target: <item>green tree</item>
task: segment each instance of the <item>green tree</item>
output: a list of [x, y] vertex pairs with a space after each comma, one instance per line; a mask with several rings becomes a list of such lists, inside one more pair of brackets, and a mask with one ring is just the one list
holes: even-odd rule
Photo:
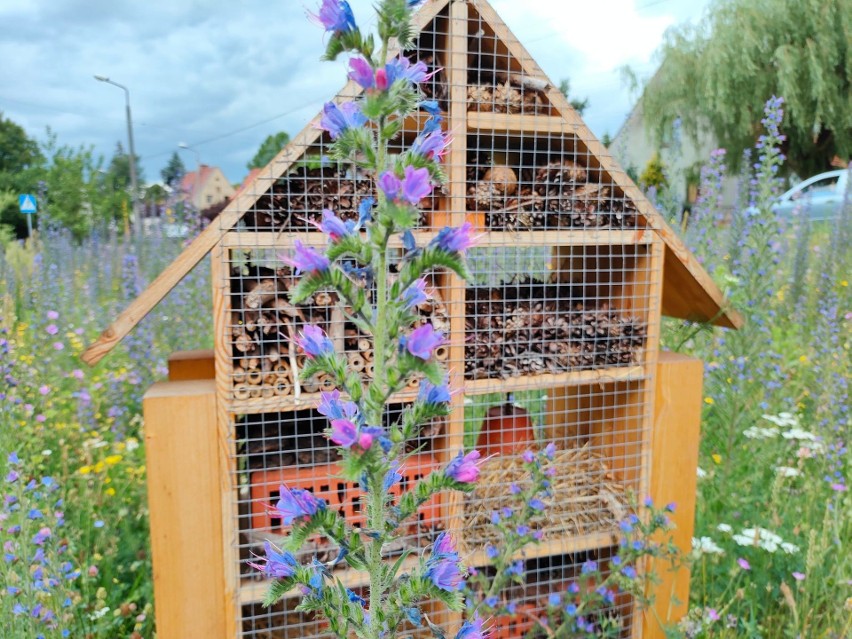
[[95, 158], [92, 148], [80, 147], [76, 149], [65, 145], [59, 145], [56, 135], [48, 129], [46, 142], [42, 146], [43, 151], [48, 160], [44, 175], [46, 201], [41, 203], [42, 211], [46, 210], [50, 220], [68, 228], [77, 240], [85, 237], [103, 216], [104, 182], [100, 158]]
[[37, 142], [29, 138], [21, 126], [6, 118], [0, 112], [0, 225], [12, 230], [17, 237], [25, 237], [27, 232], [26, 217], [19, 212], [18, 203], [18, 195], [25, 193], [37, 193], [38, 185], [44, 169], [44, 157], [40, 150]]
[[44, 159], [37, 142], [29, 138], [21, 126], [8, 119], [4, 118], [0, 111], [0, 190], [6, 190], [23, 192], [35, 189], [38, 181], [38, 174], [44, 165]]
[[703, 129], [712, 132], [720, 146], [727, 148], [729, 161], [735, 168], [744, 150], [752, 146], [760, 133], [764, 102], [773, 95], [783, 97], [786, 103], [782, 130], [787, 138], [784, 147], [790, 169], [803, 176], [829, 169], [833, 156], [848, 158], [852, 149], [852, 62], [849, 35], [852, 31], [852, 4], [847, 0], [722, 0], [712, 5], [707, 20], [670, 29], [661, 51], [662, 63], [659, 72], [647, 84], [643, 93], [644, 109], [649, 126], [660, 142], [680, 117], [685, 132], [695, 140]]
[[177, 151], [173, 151], [173, 153], [165, 167], [161, 171], [161, 176], [165, 185], [171, 188], [178, 186], [186, 172], [185, 166]]
[[273, 135], [269, 135], [263, 142], [254, 156], [247, 165], [248, 170], [265, 167], [284, 147], [289, 142], [290, 138], [288, 133], [282, 131]]
[[589, 105], [589, 101], [588, 97], [581, 99], [574, 97], [572, 98], [570, 94], [570, 79], [566, 78], [560, 80], [559, 87], [560, 92], [568, 99], [571, 105], [578, 114], [581, 116]]

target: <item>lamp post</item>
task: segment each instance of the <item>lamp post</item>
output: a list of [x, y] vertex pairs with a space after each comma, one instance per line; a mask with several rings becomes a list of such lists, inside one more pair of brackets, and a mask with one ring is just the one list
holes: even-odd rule
[[133, 213], [133, 220], [134, 226], [137, 232], [141, 232], [142, 228], [141, 212], [138, 201], [138, 187], [135, 150], [134, 144], [129, 91], [127, 87], [108, 78], [108, 77], [100, 75], [93, 75], [97, 81], [108, 83], [121, 89], [125, 92], [126, 108], [126, 116], [129, 151], [129, 162], [131, 186], [131, 202]]
[[[194, 147], [182, 142], [178, 145], [180, 149], [192, 151], [194, 153], [196, 160], [196, 175], [195, 182], [193, 186], [193, 198], [197, 197], [197, 190], [200, 185], [201, 175], [201, 163], [199, 151]], [[196, 209], [200, 210], [200, 205], [192, 202]]]

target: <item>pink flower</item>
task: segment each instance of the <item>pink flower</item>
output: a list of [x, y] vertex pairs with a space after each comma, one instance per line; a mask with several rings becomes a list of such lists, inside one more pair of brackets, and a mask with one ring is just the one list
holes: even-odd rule
[[60, 351], [64, 349], [64, 344], [60, 342], [56, 342], [53, 344], [53, 348], [58, 351]]
[[74, 369], [71, 374], [74, 378], [78, 380], [82, 380], [84, 378], [84, 374], [82, 370], [80, 369]]
[[847, 486], [845, 484], [841, 483], [832, 483], [830, 486], [832, 490], [836, 491], [837, 492], [844, 492], [847, 490]]
[[707, 610], [707, 614], [708, 618], [712, 621], [717, 621], [721, 618], [716, 610], [717, 609], [710, 608], [708, 609]]
[[429, 360], [433, 353], [434, 349], [444, 343], [444, 339], [441, 333], [434, 330], [431, 324], [427, 323], [417, 328], [404, 340], [403, 344], [410, 354], [424, 360]]
[[45, 328], [46, 332], [50, 335], [55, 335], [57, 334], [59, 330], [57, 326], [56, 325], [51, 323]]
[[796, 581], [802, 581], [805, 579], [806, 575], [803, 573], [793, 571], [792, 575]]
[[481, 471], [480, 466], [485, 460], [480, 459], [482, 454], [476, 449], [465, 455], [461, 452], [450, 462], [445, 470], [445, 474], [450, 478], [460, 483], [475, 483], [478, 479]]
[[746, 559], [742, 558], [738, 558], [737, 561], [738, 565], [744, 570], [750, 570], [751, 568], [750, 564], [749, 563]]
[[56, 320], [59, 316], [58, 312], [51, 310], [52, 311], [48, 311], [46, 315], [48, 319], [52, 320]]
[[50, 387], [46, 385], [42, 385], [39, 389], [39, 393], [43, 396], [44, 396], [48, 395], [50, 391]]

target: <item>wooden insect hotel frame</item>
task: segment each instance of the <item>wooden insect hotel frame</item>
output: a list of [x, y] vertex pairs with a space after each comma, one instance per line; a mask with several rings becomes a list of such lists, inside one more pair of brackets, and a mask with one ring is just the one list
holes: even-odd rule
[[[426, 547], [440, 529], [454, 532], [469, 566], [487, 567], [486, 544], [497, 541], [489, 525], [490, 514], [504, 507], [511, 483], [522, 480], [519, 456], [524, 448], [556, 443], [553, 506], [539, 523], [544, 539], [521, 550], [527, 580], [505, 595], [519, 605], [516, 617], [496, 619], [496, 637], [522, 637], [549, 593], [562, 591], [589, 558], [605, 564], [618, 546], [618, 523], [629, 511], [628, 494], [651, 495], [657, 502], [678, 502], [676, 539], [684, 550], [690, 549], [701, 398], [702, 362], [659, 350], [661, 315], [737, 328], [740, 321], [706, 273], [548, 79], [485, 0], [430, 0], [415, 15], [418, 38], [410, 57], [424, 61], [435, 75], [421, 88], [439, 104], [454, 140], [444, 161], [448, 181], [423, 202], [415, 239], [422, 247], [443, 227], [472, 222], [481, 238], [467, 256], [472, 282], [442, 271], [431, 274], [431, 297], [418, 311], [448, 338], [436, 356], [447, 363], [453, 395], [451, 417], [429, 425], [410, 446], [419, 450], [405, 468], [403, 484], [443, 465], [458, 451], [476, 446], [496, 456], [483, 467], [483, 482], [470, 496], [450, 495], [424, 505], [400, 547], [386, 549], [390, 559], [404, 547]], [[372, 340], [349, 322], [334, 293], [321, 292], [295, 307], [286, 294], [295, 279], [283, 260], [297, 240], [316, 247], [327, 241], [312, 225], [325, 207], [350, 220], [376, 186], [352, 167], [329, 162], [323, 152], [329, 141], [313, 120], [112, 324], [83, 357], [95, 364], [206, 254], [211, 253], [215, 352], [176, 353], [170, 360], [170, 380], [153, 385], [144, 400], [158, 637], [288, 639], [326, 635], [323, 623], [293, 610], [295, 597], [266, 610], [260, 605], [266, 586], [246, 563], [265, 539], [274, 540], [286, 531], [271, 509], [281, 484], [310, 489], [357, 525], [362, 517], [359, 485], [337, 479], [333, 450], [323, 434], [327, 424], [315, 409], [320, 391], [334, 388], [329, 379], [298, 380], [304, 358], [291, 339], [305, 322], [321, 324], [354, 370], [369, 378], [372, 368]], [[625, 637], [662, 637], [661, 624], [685, 613], [689, 573], [660, 567], [654, 609], [642, 610], [627, 597], [618, 597], [607, 614], [619, 620]], [[415, 397], [420, 379], [411, 379], [406, 390], [389, 401], [387, 420]], [[404, 121], [399, 141], [409, 145], [426, 115]], [[349, 589], [364, 588], [357, 575], [343, 570], [336, 574]], [[453, 630], [463, 615], [437, 612], [434, 618]], [[333, 556], [335, 549], [316, 543], [303, 558]], [[360, 89], [350, 81], [334, 100], [357, 99]], [[402, 241], [392, 247], [391, 264], [402, 255]]]

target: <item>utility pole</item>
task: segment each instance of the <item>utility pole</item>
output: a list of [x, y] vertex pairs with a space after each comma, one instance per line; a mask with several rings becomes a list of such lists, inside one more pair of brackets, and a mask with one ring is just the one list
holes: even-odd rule
[[137, 233], [142, 233], [142, 217], [138, 199], [138, 185], [136, 163], [136, 158], [133, 133], [129, 91], [127, 87], [110, 79], [106, 76], [96, 75], [93, 77], [98, 81], [107, 83], [122, 89], [125, 93], [126, 107], [126, 119], [129, 150], [129, 163], [131, 186], [131, 202], [133, 214], [133, 224]]

